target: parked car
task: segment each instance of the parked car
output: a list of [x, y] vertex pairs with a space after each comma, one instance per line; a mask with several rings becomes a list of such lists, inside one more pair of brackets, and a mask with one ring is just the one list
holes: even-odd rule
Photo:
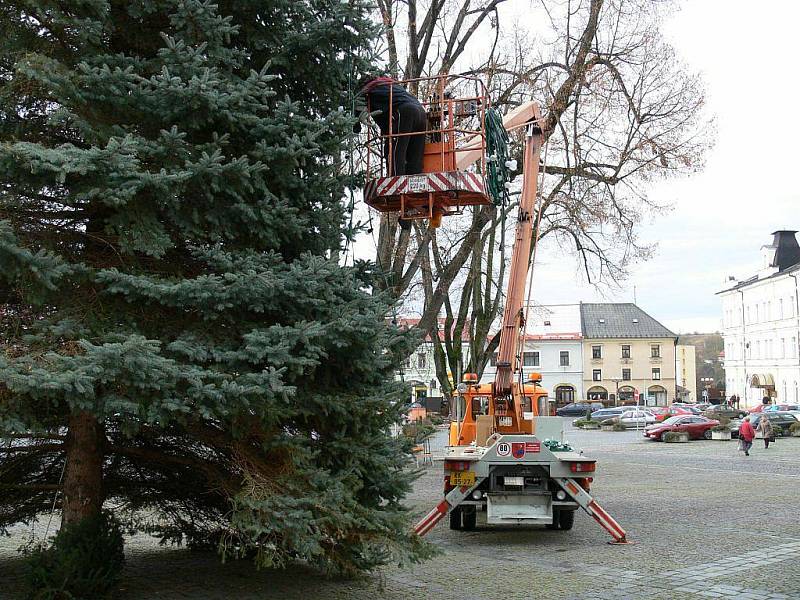
[[628, 410], [619, 415], [617, 419], [619, 423], [623, 424], [626, 428], [639, 427], [643, 427], [652, 424], [656, 422], [656, 415], [647, 410]]
[[719, 405], [712, 405], [705, 409], [702, 414], [706, 417], [711, 419], [728, 418], [730, 419], [735, 418], [740, 418], [748, 414], [743, 410], [732, 407], [725, 404], [721, 404]]
[[774, 405], [769, 405], [763, 408], [762, 412], [787, 411], [800, 411], [800, 405], [792, 404], [778, 404]]
[[591, 414], [590, 421], [601, 422], [607, 419], [618, 416], [629, 409], [625, 407], [610, 407], [608, 408], [604, 408], [596, 411]]
[[661, 408], [658, 412], [655, 413], [656, 421], [661, 422], [671, 417], [681, 415], [691, 415], [696, 413], [691, 410], [682, 406], [674, 405], [665, 408]]
[[[788, 430], [791, 425], [798, 422], [798, 417], [793, 414], [788, 412], [768, 411], [751, 415], [750, 420], [753, 427], [757, 428], [759, 423], [762, 418], [768, 418], [772, 423], [773, 427], [780, 427], [784, 435], [788, 434]], [[738, 434], [738, 426], [737, 428], [737, 436]]]
[[577, 403], [572, 403], [562, 407], [555, 412], [559, 416], [578, 416], [585, 415], [588, 409], [593, 412], [604, 408], [603, 404], [599, 402], [581, 402]]
[[646, 427], [644, 431], [644, 436], [651, 439], [663, 441], [663, 437], [666, 433], [671, 431], [680, 432], [688, 432], [690, 439], [711, 439], [711, 429], [715, 426], [719, 424], [718, 420], [707, 418], [703, 416], [691, 415], [680, 415], [671, 417], [661, 423], [656, 424]]
[[704, 406], [702, 409], [695, 404], [675, 403], [671, 406], [675, 406], [689, 411], [694, 414], [700, 415], [707, 406]]

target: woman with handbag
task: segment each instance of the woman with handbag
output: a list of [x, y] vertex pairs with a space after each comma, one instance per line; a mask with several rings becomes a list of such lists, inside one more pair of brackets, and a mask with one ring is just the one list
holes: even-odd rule
[[769, 419], [768, 415], [762, 413], [761, 417], [758, 424], [758, 431], [764, 439], [765, 449], [769, 447], [770, 442], [775, 442], [774, 433], [774, 429], [770, 419]]

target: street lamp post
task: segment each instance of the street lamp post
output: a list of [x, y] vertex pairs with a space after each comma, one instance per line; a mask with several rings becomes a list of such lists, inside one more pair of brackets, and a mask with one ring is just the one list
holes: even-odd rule
[[614, 405], [615, 407], [619, 406], [619, 382], [623, 380], [622, 379], [618, 377], [614, 377], [610, 378], [615, 384], [615, 403]]

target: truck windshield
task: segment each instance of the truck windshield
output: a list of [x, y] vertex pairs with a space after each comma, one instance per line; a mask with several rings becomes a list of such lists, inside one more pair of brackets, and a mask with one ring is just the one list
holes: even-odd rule
[[471, 408], [473, 419], [479, 415], [484, 415], [488, 414], [489, 405], [489, 401], [488, 397], [482, 396], [476, 396], [472, 398]]

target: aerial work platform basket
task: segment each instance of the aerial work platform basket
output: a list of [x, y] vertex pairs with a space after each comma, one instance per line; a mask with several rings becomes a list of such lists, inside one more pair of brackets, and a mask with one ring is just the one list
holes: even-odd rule
[[417, 95], [427, 114], [422, 174], [399, 174], [392, 173], [394, 152], [400, 137], [418, 135], [419, 133], [397, 133], [392, 130], [394, 120], [390, 120], [390, 130], [385, 136], [370, 127], [367, 134], [367, 176], [364, 191], [365, 203], [381, 212], [397, 212], [401, 219], [430, 219], [433, 226], [437, 226], [442, 216], [460, 214], [465, 206], [492, 205], [492, 199], [487, 191], [487, 156], [486, 113], [490, 106], [488, 94], [482, 80], [467, 76], [439, 76], [406, 80], [397, 82]]

